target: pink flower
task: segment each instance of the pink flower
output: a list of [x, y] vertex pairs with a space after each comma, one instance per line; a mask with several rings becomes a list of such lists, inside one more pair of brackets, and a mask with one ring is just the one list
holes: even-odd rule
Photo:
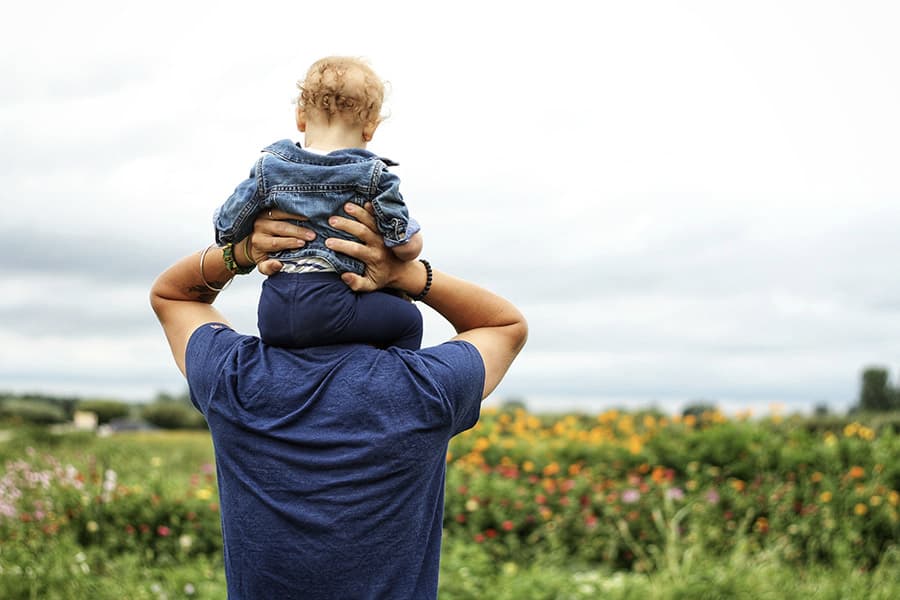
[[169, 536], [171, 534], [171, 530], [168, 527], [161, 525], [157, 527], [157, 532], [159, 536], [165, 537]]
[[639, 491], [635, 489], [627, 489], [621, 493], [621, 498], [622, 502], [626, 504], [631, 504], [637, 502], [640, 498], [641, 495]]
[[684, 498], [684, 493], [682, 489], [677, 487], [675, 487], [667, 490], [666, 494], [669, 499], [676, 500], [680, 500]]

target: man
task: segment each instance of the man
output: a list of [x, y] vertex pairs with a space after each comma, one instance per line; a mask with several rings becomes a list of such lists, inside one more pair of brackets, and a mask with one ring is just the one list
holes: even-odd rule
[[[207, 419], [215, 447], [229, 599], [305, 598], [436, 598], [447, 444], [452, 436], [475, 425], [481, 401], [495, 388], [526, 341], [527, 324], [513, 304], [475, 285], [436, 270], [421, 261], [401, 262], [386, 248], [370, 213], [351, 203], [344, 208], [352, 218], [332, 217], [331, 225], [356, 237], [363, 243], [331, 238], [325, 244], [366, 263], [366, 275], [344, 274], [342, 279], [355, 291], [363, 292], [390, 286], [420, 297], [454, 326], [458, 334], [450, 341], [423, 350], [381, 349], [362, 344], [328, 346], [291, 350], [263, 345], [258, 338], [235, 333], [211, 303], [235, 271], [265, 257], [267, 252], [300, 247], [315, 234], [281, 219], [298, 218], [277, 211], [257, 220], [252, 236], [226, 257], [218, 247], [182, 259], [159, 276], [151, 291], [151, 304], [163, 327], [178, 367], [187, 378], [193, 402]], [[261, 262], [260, 271], [269, 275], [279, 267], [276, 261]]]

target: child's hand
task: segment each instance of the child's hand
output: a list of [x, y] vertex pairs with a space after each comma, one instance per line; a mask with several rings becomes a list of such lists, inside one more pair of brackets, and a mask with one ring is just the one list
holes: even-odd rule
[[416, 259], [420, 255], [423, 245], [423, 237], [420, 230], [414, 234], [406, 243], [392, 248], [392, 251], [397, 258], [405, 262], [408, 262]]

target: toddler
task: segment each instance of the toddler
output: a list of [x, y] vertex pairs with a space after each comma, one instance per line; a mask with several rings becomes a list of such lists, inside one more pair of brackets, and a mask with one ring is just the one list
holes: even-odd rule
[[226, 246], [226, 255], [236, 250], [232, 245], [251, 233], [254, 218], [261, 211], [276, 209], [305, 216], [310, 220], [298, 223], [316, 232], [316, 238], [300, 249], [281, 251], [270, 256], [283, 264], [281, 271], [264, 280], [258, 308], [258, 327], [262, 341], [286, 348], [360, 342], [418, 350], [422, 335], [422, 315], [410, 301], [386, 291], [355, 293], [340, 279], [340, 274], [348, 271], [362, 275], [365, 267], [360, 261], [328, 249], [323, 242], [330, 236], [354, 239], [328, 225], [330, 215], [345, 214], [342, 208], [347, 201], [361, 205], [372, 202], [377, 225], [385, 243], [401, 261], [415, 260], [423, 247], [419, 224], [410, 217], [399, 190], [399, 178], [387, 169], [397, 164], [365, 149], [381, 121], [384, 85], [363, 60], [346, 57], [327, 57], [314, 63], [298, 86], [296, 128], [305, 135], [303, 146], [284, 139], [264, 148], [248, 176], [214, 215], [217, 244]]

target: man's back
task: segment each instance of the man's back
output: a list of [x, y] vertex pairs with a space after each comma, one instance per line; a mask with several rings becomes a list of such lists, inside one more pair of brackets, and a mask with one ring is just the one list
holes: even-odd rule
[[239, 335], [221, 324], [206, 324], [193, 333], [186, 352], [187, 375], [193, 400], [206, 417], [215, 443], [230, 598], [375, 598], [432, 597], [436, 595], [447, 443], [453, 435], [476, 424], [484, 381], [483, 364], [477, 350], [466, 342], [453, 342], [416, 352], [395, 349], [381, 350], [362, 345], [287, 350], [262, 345], [257, 338]]

